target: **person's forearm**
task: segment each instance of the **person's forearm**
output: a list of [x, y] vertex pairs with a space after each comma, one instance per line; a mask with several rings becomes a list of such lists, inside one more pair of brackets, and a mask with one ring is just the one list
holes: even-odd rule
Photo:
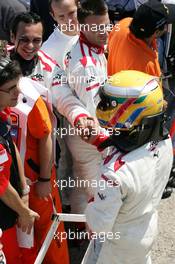
[[16, 191], [10, 183], [10, 181], [8, 185], [8, 186], [3, 194], [0, 198], [3, 202], [18, 214], [18, 224], [22, 229], [23, 232], [27, 232], [29, 235], [30, 233], [35, 220], [39, 218], [39, 215], [33, 211], [28, 208], [23, 202]]
[[40, 138], [39, 147], [40, 167], [40, 177], [43, 178], [49, 178], [51, 175], [52, 164], [53, 160], [52, 155], [52, 141], [51, 134], [47, 135], [41, 139]]
[[24, 174], [24, 169], [21, 159], [19, 152], [16, 146], [15, 144], [15, 146], [16, 155], [18, 166], [19, 174], [21, 185], [22, 190], [26, 188], [27, 183], [26, 182], [26, 178]]
[[24, 210], [24, 209], [28, 209], [26, 207], [23, 203], [20, 197], [16, 191], [10, 183], [10, 181], [8, 185], [8, 186], [3, 194], [0, 198], [6, 205], [18, 213], [18, 215], [21, 215]]

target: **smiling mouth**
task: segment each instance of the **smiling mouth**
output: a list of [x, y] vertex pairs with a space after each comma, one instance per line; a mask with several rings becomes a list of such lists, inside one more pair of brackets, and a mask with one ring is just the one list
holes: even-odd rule
[[27, 54], [31, 55], [32, 54], [36, 51], [32, 50], [33, 51], [27, 51], [23, 50], [24, 53]]
[[34, 51], [30, 52], [24, 52], [27, 54], [32, 54], [33, 52]]

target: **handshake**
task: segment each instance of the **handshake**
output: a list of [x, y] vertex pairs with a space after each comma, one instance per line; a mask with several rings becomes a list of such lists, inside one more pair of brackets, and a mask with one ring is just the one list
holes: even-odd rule
[[100, 132], [100, 127], [97, 118], [94, 117], [84, 116], [83, 117], [79, 117], [78, 121], [75, 124], [76, 129], [78, 129], [79, 133], [79, 134], [84, 141], [88, 143], [92, 144], [93, 142], [98, 136]]

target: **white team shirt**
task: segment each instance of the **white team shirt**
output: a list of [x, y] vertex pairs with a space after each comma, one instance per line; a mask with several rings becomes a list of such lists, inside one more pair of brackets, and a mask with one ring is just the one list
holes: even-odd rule
[[77, 42], [79, 36], [77, 35], [73, 36], [69, 36], [60, 31], [58, 28], [55, 28], [54, 32], [50, 35], [48, 39], [43, 44], [41, 50], [42, 50], [47, 53], [53, 58], [54, 58], [62, 69], [65, 69], [65, 65], [64, 60], [66, 53], [71, 50], [72, 46]]

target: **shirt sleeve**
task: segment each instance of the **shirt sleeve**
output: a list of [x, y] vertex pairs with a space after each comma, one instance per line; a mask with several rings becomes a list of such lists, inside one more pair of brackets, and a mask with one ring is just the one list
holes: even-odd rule
[[34, 138], [43, 138], [43, 137], [51, 132], [52, 128], [51, 122], [49, 114], [47, 107], [45, 103], [41, 97], [39, 97], [34, 106], [32, 110], [29, 114], [28, 119], [28, 128], [31, 134]]
[[[82, 66], [82, 63], [77, 63], [74, 68], [71, 72], [67, 68], [67, 74], [68, 75], [64, 74], [62, 80], [62, 84], [59, 89], [54, 88], [54, 92], [53, 93], [55, 98], [57, 98], [56, 105], [58, 111], [67, 118], [70, 123], [74, 126], [76, 121], [79, 117], [84, 116], [96, 116], [96, 107], [97, 103], [96, 100], [98, 97], [98, 91], [101, 84], [104, 80], [104, 76], [99, 76], [94, 66], [90, 65], [86, 67]], [[63, 85], [63, 80], [65, 81]]]
[[53, 105], [55, 106], [59, 113], [66, 117], [71, 124], [74, 125], [75, 121], [80, 116], [90, 116], [89, 112], [85, 109], [85, 107], [81, 102], [73, 93], [69, 85], [68, 84], [68, 79], [64, 71], [59, 68], [60, 67], [55, 67], [55, 71], [53, 80], [51, 88], [52, 92], [53, 100]]
[[10, 159], [6, 150], [3, 146], [3, 145], [0, 144], [0, 196], [2, 196], [5, 191], [7, 187], [9, 182], [10, 172]]
[[96, 115], [95, 110], [96, 112], [96, 98], [98, 94], [99, 88], [104, 81], [104, 76], [99, 76], [99, 74], [96, 70], [96, 69], [97, 68], [92, 65], [87, 66], [85, 67], [80, 64], [82, 63], [78, 63], [74, 70], [69, 74], [68, 75], [68, 79], [70, 86], [74, 90], [75, 94], [79, 99], [90, 114], [90, 115], [94, 116]]

